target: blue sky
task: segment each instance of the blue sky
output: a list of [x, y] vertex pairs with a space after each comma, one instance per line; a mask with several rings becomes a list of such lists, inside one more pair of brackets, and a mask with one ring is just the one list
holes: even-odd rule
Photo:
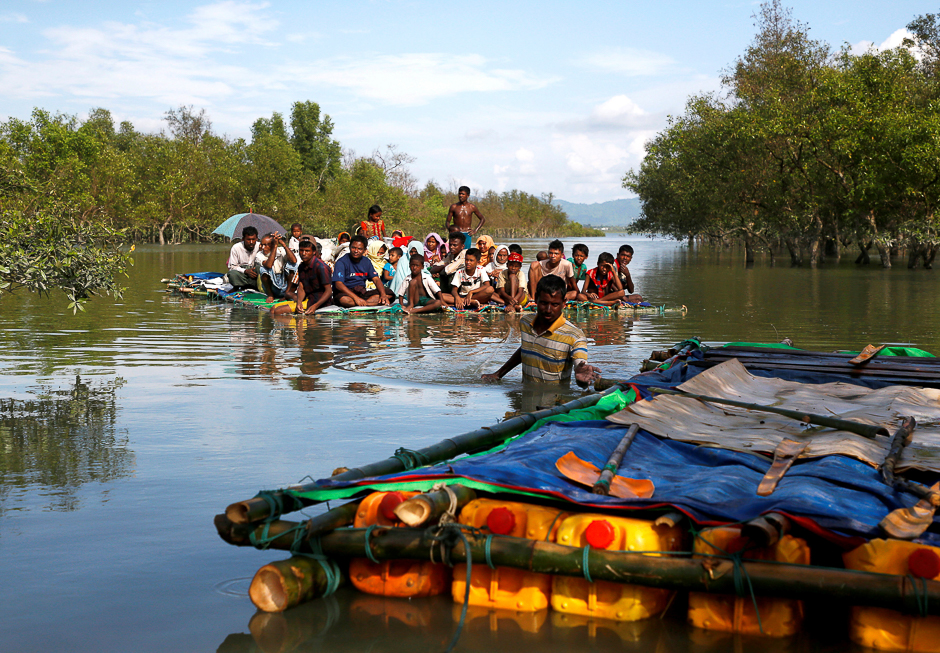
[[[160, 131], [165, 110], [189, 103], [206, 110], [217, 132], [248, 138], [252, 121], [277, 111], [288, 114], [294, 100], [314, 100], [333, 118], [337, 140], [361, 156], [392, 143], [417, 159], [410, 168], [422, 183], [430, 178], [445, 186], [467, 184], [476, 191], [518, 189], [578, 202], [596, 202], [630, 196], [621, 186], [622, 175], [641, 161], [644, 141], [665, 125], [666, 115], [681, 113], [689, 94], [718, 89], [720, 72], [742, 53], [754, 34], [752, 15], [760, 3], [683, 2], [431, 2], [380, 0], [369, 2], [126, 2], [4, 0], [0, 8], [0, 116], [28, 117], [33, 107], [82, 115], [100, 105], [144, 131]], [[899, 44], [905, 25], [918, 15], [939, 10], [932, 2], [802, 1], [786, 3], [815, 37], [836, 46], [881, 47]]]

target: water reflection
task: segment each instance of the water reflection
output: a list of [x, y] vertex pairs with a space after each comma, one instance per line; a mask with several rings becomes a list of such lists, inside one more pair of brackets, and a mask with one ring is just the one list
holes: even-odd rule
[[[848, 612], [828, 605], [807, 603], [805, 630], [796, 636], [785, 638], [754, 637], [694, 628], [685, 621], [686, 603], [681, 592], [663, 616], [627, 623], [544, 610], [533, 613], [469, 606], [456, 651], [539, 651], [565, 653], [572, 651], [636, 651], [640, 653], [807, 653], [811, 651], [858, 652], [867, 650], [847, 641], [844, 631]], [[278, 614], [258, 612], [249, 620], [248, 633], [231, 633], [218, 648], [218, 653], [311, 653], [315, 651], [394, 653], [445, 650], [458, 628], [462, 607], [444, 596], [408, 600], [366, 595], [345, 588], [327, 599], [318, 599]]]
[[[407, 600], [357, 594], [343, 589], [335, 596], [316, 600], [277, 614], [258, 612], [249, 620], [248, 633], [231, 633], [217, 649], [219, 653], [305, 653], [317, 651], [393, 653], [444, 650], [458, 629], [462, 607], [445, 596]], [[470, 606], [457, 645], [457, 651], [527, 651], [566, 652], [574, 650], [607, 651], [631, 650], [646, 653], [722, 653], [729, 651], [779, 653], [827, 649], [815, 646], [805, 637], [775, 639], [741, 636], [692, 628], [684, 620], [684, 602], [680, 600], [665, 617], [626, 622], [597, 619], [545, 610], [533, 613]]]
[[30, 495], [41, 496], [44, 509], [56, 511], [74, 510], [81, 504], [76, 492], [82, 485], [91, 482], [106, 482], [131, 474], [135, 461], [134, 452], [129, 448], [127, 438], [116, 433], [118, 410], [116, 391], [124, 385], [124, 379], [86, 381], [77, 376], [69, 388], [58, 389], [42, 386], [34, 390], [32, 399], [0, 399], [0, 514], [7, 508], [17, 509], [20, 502], [37, 503]]

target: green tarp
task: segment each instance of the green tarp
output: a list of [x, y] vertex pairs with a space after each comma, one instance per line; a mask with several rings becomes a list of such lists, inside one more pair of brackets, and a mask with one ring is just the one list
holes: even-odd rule
[[[922, 357], [931, 358], [936, 357], [929, 352], [915, 347], [905, 346], [889, 346], [878, 353], [878, 356]], [[776, 349], [793, 350], [799, 350], [799, 348], [794, 347], [780, 343], [762, 343], [740, 342], [731, 342], [722, 347], [746, 347]], [[835, 353], [854, 355], [858, 355], [861, 351], [851, 351], [841, 350]]]

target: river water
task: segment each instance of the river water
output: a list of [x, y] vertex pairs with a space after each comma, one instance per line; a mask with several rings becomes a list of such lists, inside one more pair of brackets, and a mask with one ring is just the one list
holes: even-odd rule
[[[285, 554], [230, 547], [217, 538], [211, 519], [231, 502], [305, 478], [327, 477], [334, 468], [385, 459], [399, 446], [417, 448], [501, 419], [509, 411], [527, 410], [580, 394], [575, 388], [558, 396], [523, 388], [518, 370], [491, 387], [478, 382], [481, 373], [495, 370], [518, 347], [518, 319], [496, 315], [275, 319], [252, 310], [165, 294], [159, 280], [174, 273], [219, 269], [228, 248], [219, 246], [139, 247], [122, 301], [92, 300], [84, 313], [73, 317], [60, 297], [4, 296], [0, 303], [0, 496], [0, 593], [3, 597], [0, 651], [279, 651], [302, 650], [439, 651], [449, 642], [458, 615], [447, 598], [393, 602], [346, 591], [281, 616], [256, 615], [246, 593], [249, 579], [260, 566]], [[869, 343], [910, 343], [940, 353], [940, 312], [935, 271], [855, 267], [849, 259], [813, 270], [770, 266], [766, 259], [745, 270], [740, 252], [690, 249], [671, 241], [631, 238], [637, 253], [631, 266], [638, 291], [655, 304], [688, 307], [688, 312], [635, 317], [586, 315], [580, 323], [593, 342], [590, 359], [607, 377], [627, 378], [650, 352], [694, 335], [711, 344], [737, 340], [776, 341], [787, 335], [803, 348], [859, 348]], [[727, 650], [732, 645], [743, 650], [846, 650], [843, 615], [827, 612], [826, 625], [812, 636], [771, 643], [692, 630], [676, 608], [662, 620], [622, 625], [580, 623], [552, 614], [517, 620], [470, 614], [458, 651], [573, 650]], [[588, 239], [592, 263], [601, 250], [615, 252], [623, 238]], [[522, 242], [528, 261], [546, 242]]]

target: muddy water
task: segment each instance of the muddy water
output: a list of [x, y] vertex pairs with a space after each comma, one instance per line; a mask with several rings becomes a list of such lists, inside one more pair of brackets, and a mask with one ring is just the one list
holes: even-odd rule
[[[62, 300], [24, 295], [0, 298], [0, 328], [5, 346], [0, 351], [0, 591], [4, 597], [0, 651], [136, 651], [443, 650], [455, 627], [456, 613], [447, 599], [388, 601], [346, 592], [282, 617], [257, 616], [246, 596], [248, 578], [264, 563], [284, 556], [223, 545], [214, 532], [211, 518], [228, 503], [271, 487], [328, 475], [335, 467], [383, 459], [400, 446], [417, 448], [501, 419], [507, 411], [527, 410], [580, 394], [575, 388], [559, 393], [523, 387], [517, 370], [495, 387], [479, 384], [479, 374], [496, 369], [518, 346], [518, 321], [498, 315], [274, 319], [251, 310], [160, 293], [159, 279], [175, 272], [219, 269], [226, 247], [138, 248], [123, 301], [92, 301], [86, 313], [72, 317]], [[629, 377], [649, 352], [696, 334], [710, 343], [738, 340], [774, 341], [788, 335], [805, 348], [860, 347], [870, 342], [912, 343], [940, 353], [940, 314], [935, 272], [855, 267], [848, 262], [815, 270], [770, 267], [765, 260], [746, 270], [736, 252], [689, 249], [669, 241], [630, 240], [637, 250], [632, 268], [638, 290], [656, 304], [688, 307], [688, 312], [635, 317], [584, 315], [580, 323], [593, 342], [590, 359], [609, 377]], [[678, 603], [664, 619], [622, 626], [580, 622], [551, 614], [528, 618], [470, 614], [458, 651], [572, 650], [745, 650], [845, 650], [843, 618], [825, 611], [812, 635], [783, 643], [729, 638], [686, 628]], [[616, 252], [621, 238], [587, 240], [594, 260], [601, 250]], [[545, 243], [524, 243], [527, 259]]]

